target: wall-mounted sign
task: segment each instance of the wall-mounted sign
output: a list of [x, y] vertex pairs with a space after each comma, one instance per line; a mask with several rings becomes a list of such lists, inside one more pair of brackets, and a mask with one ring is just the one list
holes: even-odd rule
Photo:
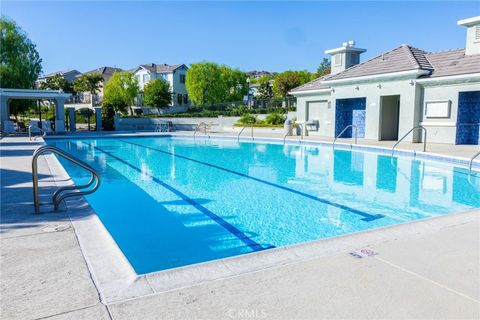
[[425, 117], [428, 118], [449, 118], [450, 116], [451, 102], [450, 100], [444, 100], [440, 101], [426, 101], [424, 107], [425, 113]]

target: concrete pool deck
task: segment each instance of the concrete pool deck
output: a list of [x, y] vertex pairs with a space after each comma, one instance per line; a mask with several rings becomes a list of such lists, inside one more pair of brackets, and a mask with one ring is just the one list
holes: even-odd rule
[[[357, 319], [362, 318], [379, 319], [421, 318], [480, 319], [480, 222], [479, 211], [434, 218], [334, 239], [322, 251], [310, 246], [303, 249], [314, 251], [282, 264], [265, 263], [262, 269], [164, 291], [139, 294], [109, 302], [102, 299], [103, 292], [87, 259], [77, 235], [75, 216], [71, 211], [83, 209], [74, 208], [56, 213], [48, 212], [38, 215], [33, 214], [31, 182], [31, 155], [41, 142], [31, 142], [23, 137], [7, 137], [0, 140], [1, 170], [1, 293], [0, 302], [2, 319], [131, 319], [243, 319], [248, 318], [281, 319]], [[48, 164], [48, 158], [42, 156], [39, 162], [42, 200], [46, 201], [57, 185], [64, 182], [60, 172]], [[429, 151], [434, 152], [433, 148], [444, 149], [447, 154], [466, 157], [475, 149], [428, 145]], [[357, 252], [362, 258], [352, 257], [351, 252]], [[297, 257], [303, 251], [297, 249]]]

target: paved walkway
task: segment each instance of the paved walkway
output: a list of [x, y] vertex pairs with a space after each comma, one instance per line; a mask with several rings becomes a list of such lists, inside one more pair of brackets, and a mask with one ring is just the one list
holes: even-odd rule
[[[38, 215], [33, 214], [30, 162], [32, 151], [40, 145], [22, 138], [8, 137], [0, 140], [1, 190], [1, 228], [0, 295], [1, 319], [252, 319], [412, 319], [480, 319], [480, 224], [479, 211], [433, 219], [371, 232], [372, 236], [389, 234], [390, 241], [378, 240], [367, 246], [377, 255], [355, 258], [348, 253], [359, 249], [354, 242], [348, 250], [325, 256], [319, 253], [318, 257], [211, 282], [107, 305], [102, 303], [67, 213], [48, 212]], [[55, 188], [55, 172], [51, 172], [42, 157], [40, 161], [41, 196], [44, 203]], [[416, 232], [404, 232], [414, 224]]]

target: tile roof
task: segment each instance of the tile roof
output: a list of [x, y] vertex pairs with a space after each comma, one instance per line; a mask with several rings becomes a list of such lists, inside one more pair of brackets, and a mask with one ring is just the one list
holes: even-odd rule
[[430, 70], [434, 69], [425, 57], [426, 51], [421, 50], [408, 45], [402, 45], [394, 49], [360, 64], [355, 65], [339, 73], [327, 77], [325, 80], [338, 80], [363, 76], [397, 72], [415, 70], [419, 69]]
[[169, 65], [167, 64], [157, 64], [151, 63], [153, 64], [142, 64], [141, 66], [150, 72], [161, 73], [167, 73], [171, 72], [184, 65], [182, 64]]
[[324, 84], [324, 81], [354, 78], [364, 76], [414, 70], [425, 70], [430, 71], [429, 75], [423, 76], [423, 78], [432, 78], [476, 73], [480, 73], [480, 55], [465, 55], [465, 49], [456, 49], [447, 51], [431, 53], [408, 45], [402, 45], [394, 49], [360, 64], [355, 65], [339, 73], [322, 77], [291, 90], [291, 92], [295, 92], [324, 89], [329, 88], [328, 82]]
[[91, 74], [98, 73], [102, 75], [111, 76], [114, 72], [119, 71], [123, 71], [123, 70], [119, 68], [111, 67], [104, 66], [90, 71], [85, 72], [84, 74]]
[[429, 53], [425, 55], [428, 60], [433, 67], [433, 72], [427, 77], [431, 78], [476, 73], [480, 73], [480, 54], [470, 55], [465, 55], [465, 49], [456, 49], [447, 51], [433, 53]]
[[47, 74], [39, 78], [47, 78], [52, 77], [57, 75], [64, 76], [67, 74], [72, 73], [76, 73], [80, 74], [80, 72], [78, 70], [74, 69], [72, 70], [58, 71]]

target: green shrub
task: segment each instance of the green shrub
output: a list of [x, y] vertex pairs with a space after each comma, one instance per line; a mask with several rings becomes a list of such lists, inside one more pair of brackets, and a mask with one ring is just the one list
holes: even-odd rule
[[269, 114], [268, 114], [264, 121], [265, 123], [273, 125], [280, 125], [284, 123], [286, 119], [287, 118], [277, 113], [271, 113]]
[[239, 124], [253, 124], [257, 123], [257, 119], [254, 115], [248, 114], [246, 114], [242, 116], [241, 117], [238, 121]]

